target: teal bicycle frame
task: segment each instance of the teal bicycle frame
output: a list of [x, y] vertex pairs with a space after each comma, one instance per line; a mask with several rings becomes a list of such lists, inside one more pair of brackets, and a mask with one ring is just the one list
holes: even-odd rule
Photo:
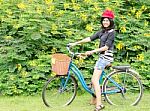
[[[65, 82], [63, 80], [62, 82], [64, 83], [63, 87], [65, 87], [67, 83], [67, 81], [68, 81], [71, 74], [70, 71], [72, 71], [75, 75], [75, 77], [76, 75], [78, 79], [85, 90], [93, 96], [95, 96], [94, 91], [89, 88], [84, 79], [83, 75], [79, 69], [77, 67], [72, 61], [73, 60], [71, 60], [68, 71], [68, 75], [67, 73], [68, 76]], [[103, 70], [102, 73], [100, 77], [99, 83], [101, 84], [103, 80], [102, 80], [105, 75], [105, 78], [109, 78], [107, 79], [112, 82], [116, 87], [117, 88], [119, 89], [114, 89], [106, 92], [102, 92], [102, 94], [112, 94], [117, 93], [124, 90], [124, 88], [122, 87], [111, 78], [107, 76], [105, 72]]]

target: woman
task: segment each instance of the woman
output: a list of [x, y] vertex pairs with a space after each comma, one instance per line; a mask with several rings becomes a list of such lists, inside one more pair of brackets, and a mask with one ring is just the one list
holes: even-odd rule
[[96, 100], [96, 104], [95, 111], [98, 111], [104, 108], [104, 105], [102, 105], [101, 98], [101, 90], [99, 86], [99, 79], [103, 70], [104, 70], [106, 66], [113, 62], [113, 55], [114, 39], [115, 35], [114, 26], [114, 13], [110, 10], [105, 10], [102, 15], [101, 20], [102, 30], [99, 31], [92, 36], [90, 37], [88, 37], [80, 41], [74, 43], [70, 43], [71, 46], [74, 46], [78, 44], [92, 41], [98, 39], [100, 39], [100, 43], [99, 48], [98, 48], [94, 50], [88, 51], [84, 54], [89, 55], [90, 55], [97, 52], [100, 54], [99, 58], [95, 65], [94, 70], [94, 71], [91, 81], [92, 79], [92, 84], [94, 88], [96, 96], [97, 97], [92, 99], [92, 103], [93, 105]]

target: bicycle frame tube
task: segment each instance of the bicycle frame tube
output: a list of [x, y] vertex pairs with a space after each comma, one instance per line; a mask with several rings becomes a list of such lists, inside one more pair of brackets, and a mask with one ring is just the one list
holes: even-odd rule
[[103, 76], [107, 75], [106, 74], [103, 70], [99, 80], [99, 84], [102, 84], [103, 80], [102, 81], [103, 77]]
[[[110, 77], [109, 78], [107, 74], [106, 76], [106, 74], [103, 70], [102, 74], [104, 75], [101, 75], [106, 77], [104, 78], [106, 78], [110, 81], [118, 88], [122, 90], [124, 89], [116, 82]], [[111, 94], [116, 93], [121, 90], [115, 89], [113, 90], [112, 90], [108, 92], [103, 92], [103, 94]]]
[[70, 73], [70, 70], [76, 75], [82, 85], [84, 89], [92, 95], [94, 95], [94, 92], [88, 88], [88, 87], [84, 79], [83, 75], [77, 67], [72, 61], [70, 64], [68, 73]]
[[[88, 88], [88, 87], [85, 81], [82, 73], [81, 72], [73, 62], [71, 60], [68, 71], [68, 75], [67, 79], [64, 84], [64, 88], [65, 87], [70, 76], [70, 71], [71, 71], [76, 75], [74, 76], [78, 76], [77, 77], [84, 89], [92, 95], [94, 95], [94, 92]], [[102, 73], [100, 77], [99, 83], [101, 84], [103, 82], [102, 78], [103, 80], [103, 76], [106, 76], [104, 77], [109, 79], [108, 80], [112, 82], [115, 86], [122, 90], [123, 90], [123, 88], [111, 78], [107, 76], [105, 72], [103, 70]], [[108, 92], [102, 92], [102, 94], [111, 94], [116, 93], [121, 90], [115, 90], [117, 89], [113, 90], [112, 90]]]

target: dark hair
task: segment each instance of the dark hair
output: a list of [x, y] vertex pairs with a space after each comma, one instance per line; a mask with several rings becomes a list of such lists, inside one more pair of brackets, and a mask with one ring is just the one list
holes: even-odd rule
[[106, 28], [104, 27], [102, 23], [104, 19], [104, 18], [108, 18], [107, 17], [102, 17], [101, 19], [102, 29], [108, 31], [106, 30], [114, 29], [115, 28], [114, 21], [113, 19], [109, 18], [107, 19], [109, 19], [110, 23], [110, 26]]

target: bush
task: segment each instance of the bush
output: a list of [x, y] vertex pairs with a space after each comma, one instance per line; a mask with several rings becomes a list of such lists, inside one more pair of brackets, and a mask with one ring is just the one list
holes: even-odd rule
[[[106, 0], [68, 0], [70, 1], [62, 0], [42, 0], [44, 1], [36, 0], [1, 0], [0, 3], [1, 4], [0, 11], [1, 11], [0, 18], [0, 66], [1, 64], [0, 71], [1, 72], [0, 79], [0, 92], [5, 95], [21, 95], [19, 94], [31, 95], [36, 93], [40, 93], [44, 82], [50, 77], [51, 69], [50, 59], [51, 59], [50, 55], [54, 53], [67, 53], [65, 48], [67, 43], [76, 41], [84, 38], [90, 36], [98, 30], [99, 30], [100, 16], [104, 9], [112, 9], [115, 13], [116, 17], [115, 21], [116, 25], [116, 29], [119, 33], [116, 38], [115, 57], [115, 64], [128, 62], [134, 68], [138, 71], [142, 77], [143, 83], [147, 89], [150, 87], [150, 76], [147, 74], [150, 72], [149, 65], [149, 52], [148, 48], [150, 47], [149, 38], [150, 37], [149, 22], [150, 15], [149, 8], [150, 3], [143, 0], [138, 1], [136, 0], [112, 0], [114, 1]], [[90, 77], [92, 72], [92, 68], [96, 60], [97, 55], [93, 55], [85, 60], [79, 59], [75, 59], [75, 62], [84, 73], [86, 77]], [[89, 50], [93, 49], [98, 46], [99, 41], [96, 41], [91, 43], [80, 46], [74, 48], [75, 51], [82, 51]]]

